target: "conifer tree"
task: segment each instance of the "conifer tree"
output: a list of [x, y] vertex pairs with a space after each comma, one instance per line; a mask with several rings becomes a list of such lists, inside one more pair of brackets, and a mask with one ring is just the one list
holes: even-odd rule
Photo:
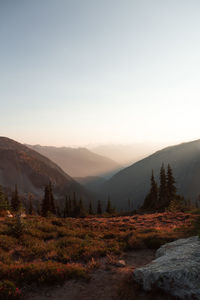
[[33, 214], [33, 210], [32, 199], [30, 195], [29, 197], [29, 201], [28, 214], [31, 215]]
[[175, 199], [177, 195], [176, 194], [176, 190], [175, 181], [172, 170], [171, 166], [168, 163], [167, 178], [167, 187], [168, 197], [168, 201], [167, 206], [169, 206], [171, 201]]
[[70, 196], [69, 194], [68, 202], [69, 214], [67, 215], [71, 216], [72, 212], [72, 205]]
[[112, 213], [111, 202], [110, 197], [108, 197], [107, 205], [106, 210], [107, 213], [110, 214]]
[[58, 204], [55, 209], [56, 209], [56, 216], [60, 218], [61, 216], [62, 218], [60, 207]]
[[8, 198], [7, 194], [5, 195], [1, 186], [0, 187], [0, 210], [8, 210], [9, 208]]
[[91, 201], [90, 200], [89, 207], [89, 215], [93, 215], [93, 210]]
[[49, 183], [49, 187], [48, 185], [49, 190], [50, 204], [50, 211], [52, 214], [56, 214], [55, 202], [53, 193], [52, 189], [52, 185], [50, 181]]
[[51, 204], [49, 191], [49, 187], [50, 186], [46, 185], [44, 191], [44, 197], [42, 201], [42, 205], [41, 212], [42, 216], [46, 217], [51, 210]]
[[77, 205], [76, 194], [74, 191], [73, 198], [73, 213], [72, 211], [73, 216], [76, 216], [77, 214], [78, 209]]
[[99, 215], [103, 214], [102, 213], [101, 201], [99, 199], [97, 207], [97, 214]]
[[64, 212], [64, 216], [65, 218], [69, 216], [69, 203], [68, 198], [66, 195], [65, 205]]
[[163, 163], [160, 170], [160, 182], [159, 195], [159, 199], [158, 208], [159, 210], [163, 210], [168, 207], [168, 194], [167, 185], [167, 181], [164, 165]]
[[21, 205], [20, 201], [18, 191], [17, 185], [15, 185], [15, 190], [13, 194], [12, 193], [11, 206], [14, 212], [15, 210], [15, 212], [19, 211], [20, 207], [20, 203]]
[[158, 187], [154, 177], [154, 173], [152, 169], [151, 181], [151, 185], [149, 194], [146, 197], [143, 204], [142, 209], [151, 210], [156, 210], [158, 207]]

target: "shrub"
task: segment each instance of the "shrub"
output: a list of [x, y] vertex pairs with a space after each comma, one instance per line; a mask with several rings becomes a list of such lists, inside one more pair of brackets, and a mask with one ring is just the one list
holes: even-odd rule
[[23, 299], [23, 296], [21, 292], [15, 285], [13, 282], [6, 280], [4, 280], [0, 282], [0, 299], [9, 300], [19, 300]]

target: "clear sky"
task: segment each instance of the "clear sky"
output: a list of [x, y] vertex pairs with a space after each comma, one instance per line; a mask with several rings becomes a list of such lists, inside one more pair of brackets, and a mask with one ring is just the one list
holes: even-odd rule
[[0, 135], [10, 137], [22, 142], [45, 145], [84, 145], [92, 143], [127, 143], [142, 142], [177, 143], [200, 138], [200, 0], [53, 0], [0, 0]]

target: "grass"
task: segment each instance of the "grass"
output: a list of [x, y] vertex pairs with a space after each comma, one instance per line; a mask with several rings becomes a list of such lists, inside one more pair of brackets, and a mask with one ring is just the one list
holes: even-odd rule
[[[136, 249], [146, 249], [144, 248], [156, 249], [165, 243], [183, 237], [198, 233], [200, 227], [197, 214], [191, 213], [159, 213], [148, 215], [137, 215], [126, 217], [100, 218], [94, 217], [77, 219], [69, 218], [65, 219], [51, 218], [44, 218], [36, 216], [29, 216], [23, 220], [22, 228], [16, 230], [16, 220], [4, 217], [0, 219], [0, 281], [10, 283], [14, 292], [12, 284], [18, 288], [22, 287], [26, 284], [30, 284], [34, 283], [40, 285], [62, 283], [68, 279], [88, 278], [88, 275], [94, 268], [99, 267], [97, 261], [99, 257], [117, 255], [125, 251]], [[13, 291], [8, 299], [22, 299], [18, 289], [16, 295]], [[7, 288], [0, 287], [0, 299]]]

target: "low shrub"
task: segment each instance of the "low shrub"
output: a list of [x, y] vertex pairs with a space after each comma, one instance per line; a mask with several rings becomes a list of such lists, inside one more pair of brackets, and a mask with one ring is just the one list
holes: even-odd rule
[[0, 299], [9, 300], [22, 300], [24, 298], [19, 288], [17, 288], [13, 282], [6, 280], [4, 280], [0, 282]]

